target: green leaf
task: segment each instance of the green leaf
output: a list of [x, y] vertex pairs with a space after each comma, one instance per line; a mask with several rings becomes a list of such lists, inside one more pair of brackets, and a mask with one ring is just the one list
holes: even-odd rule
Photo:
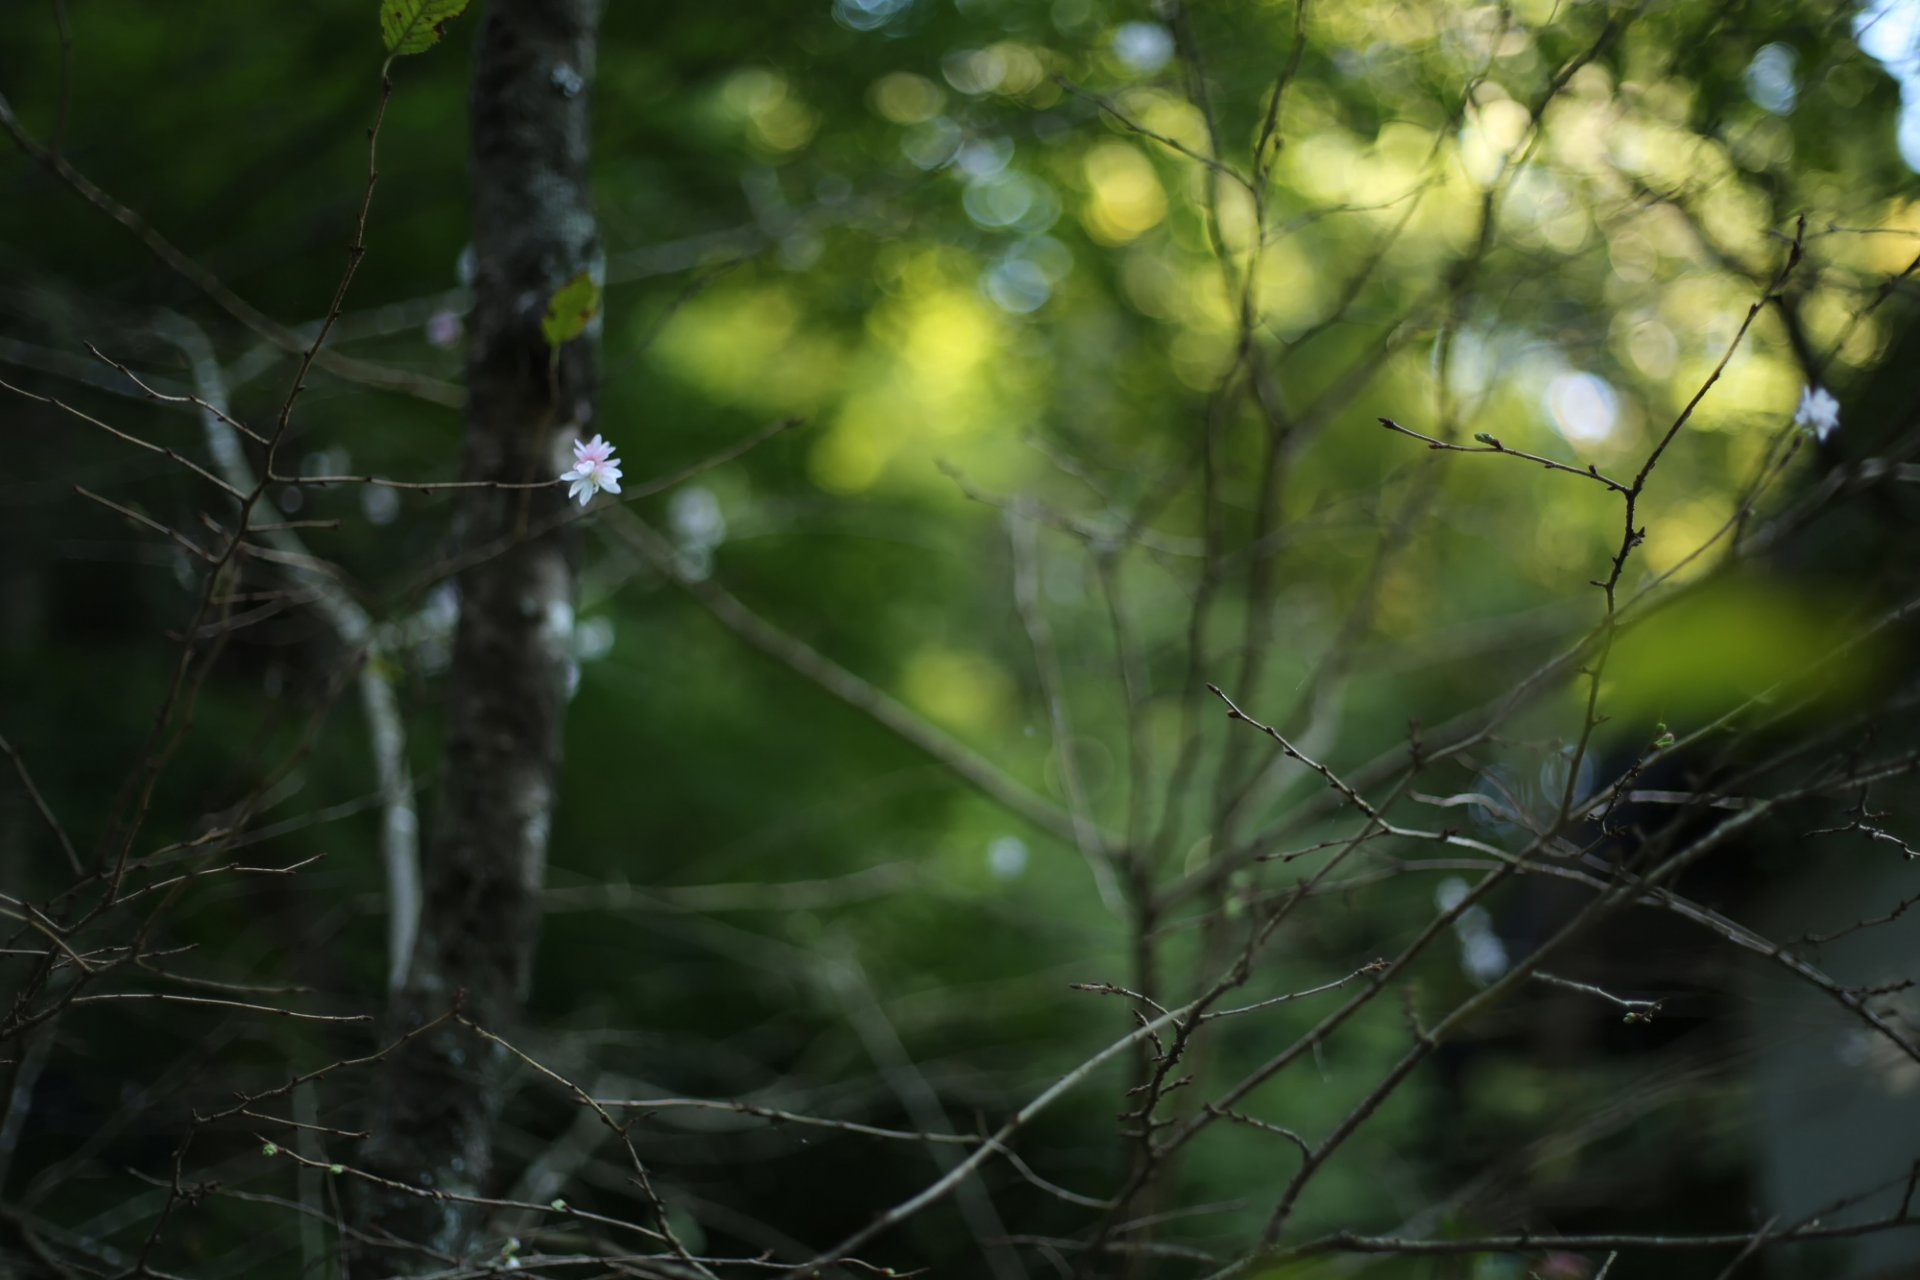
[[344, 1166], [339, 1163], [333, 1163], [329, 1165], [329, 1172], [334, 1175], [339, 1175], [344, 1173]]
[[416, 54], [426, 51], [438, 43], [448, 22], [460, 16], [468, 6], [469, 0], [381, 0], [380, 22], [383, 41], [389, 54], [395, 56]]
[[541, 323], [541, 329], [550, 346], [556, 349], [581, 334], [600, 310], [601, 290], [587, 272], [581, 272], [554, 292]]
[[267, 1141], [263, 1143], [262, 1150], [263, 1155], [270, 1157], [278, 1155], [279, 1150], [278, 1145], [271, 1141]]

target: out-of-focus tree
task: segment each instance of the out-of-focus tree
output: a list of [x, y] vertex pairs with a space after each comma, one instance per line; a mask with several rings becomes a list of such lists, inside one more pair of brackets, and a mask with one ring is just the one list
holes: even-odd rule
[[[946, 1274], [1317, 1275], [1331, 1254], [1390, 1275], [1687, 1275], [1763, 1265], [1826, 1276], [1911, 1263], [1912, 1152], [1889, 1138], [1808, 1182], [1783, 1175], [1819, 1118], [1793, 1098], [1844, 1096], [1860, 1133], [1909, 1133], [1920, 1030], [1911, 1004], [1913, 509], [1914, 29], [1911, 5], [1374, 2], [1125, 6], [1101, 0], [835, 0], [817, 5], [607, 6], [596, 56], [524, 21], [584, 31], [576, 6], [497, 2], [382, 78], [375, 4], [201, 5], [193, 21], [124, 0], [59, 1], [2, 15], [0, 375], [12, 425], [0, 506], [0, 731], [17, 763], [0, 815], [8, 983], [0, 1249], [46, 1274], [316, 1274], [593, 1268], [673, 1275], [934, 1266]], [[623, 491], [567, 502], [568, 442], [601, 434], [621, 450]], [[537, 327], [582, 270], [601, 314], [576, 342]]]

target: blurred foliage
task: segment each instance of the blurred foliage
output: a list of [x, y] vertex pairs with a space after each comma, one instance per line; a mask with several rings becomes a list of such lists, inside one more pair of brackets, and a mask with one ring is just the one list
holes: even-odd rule
[[[1308, 7], [1244, 0], [1170, 12], [1106, 0], [751, 0], [725, 5], [609, 4], [595, 84], [595, 183], [605, 245], [603, 431], [637, 486], [791, 415], [804, 425], [640, 508], [693, 568], [1033, 788], [1065, 803], [1063, 759], [1013, 592], [1008, 519], [1041, 519], [1035, 574], [1073, 713], [1072, 768], [1101, 827], [1166, 832], [1155, 879], [1172, 884], [1323, 789], [1307, 771], [1277, 772], [1191, 683], [1195, 672], [1348, 770], [1500, 692], [1592, 625], [1621, 530], [1617, 495], [1510, 459], [1437, 454], [1375, 422], [1527, 450], [1627, 479], [1713, 371], [1804, 225], [1805, 264], [1786, 286], [1803, 335], [1765, 309], [1658, 466], [1623, 588], [1712, 577], [1746, 488], [1793, 443], [1793, 404], [1817, 371], [1845, 405], [1840, 448], [1866, 450], [1877, 370], [1909, 323], [1903, 304], [1861, 310], [1914, 256], [1920, 205], [1896, 144], [1899, 85], [1856, 41], [1850, 6], [1792, 2], [1631, 4], [1361, 0]], [[921, 1128], [914, 1099], [937, 1095], [952, 1125], [1003, 1114], [1128, 1026], [1119, 1003], [1067, 990], [1068, 981], [1133, 981], [1132, 923], [1103, 908], [1080, 854], [994, 805], [872, 722], [748, 649], [586, 526], [578, 656], [529, 1043], [610, 1093], [775, 1094], [777, 1104]], [[0, 88], [23, 124], [262, 310], [293, 324], [325, 312], [360, 198], [382, 50], [371, 4], [74, 2], [0, 15]], [[1478, 1231], [1510, 1220], [1457, 1189], [1491, 1166], [1504, 1193], [1560, 1207], [1628, 1205], [1630, 1226], [1718, 1227], [1745, 1204], [1751, 1127], [1739, 1095], [1683, 1036], [1670, 1057], [1473, 1052], [1409, 1083], [1310, 1188], [1295, 1229]], [[95, 846], [169, 677], [195, 577], [181, 554], [72, 493], [75, 484], [185, 530], [211, 499], [167, 461], [13, 397], [0, 499], [0, 723], [83, 848]], [[158, 796], [142, 847], [195, 837], [296, 751], [247, 857], [316, 867], [196, 896], [169, 927], [209, 975], [314, 986], [344, 1010], [377, 1002], [385, 969], [371, 774], [333, 640], [297, 610], [236, 633]], [[86, 341], [179, 389], [185, 365], [150, 329], [159, 310], [186, 312], [212, 332], [243, 419], [277, 408], [292, 366], [16, 150], [0, 157], [0, 354], [6, 377], [197, 458], [196, 419], [133, 399]], [[155, 1013], [113, 1042], [105, 1011], [69, 1012], [7, 1193], [38, 1213], [136, 1243], [162, 1193], [114, 1180], [126, 1166], [160, 1177], [201, 1062], [269, 1081], [354, 1040]], [[434, 380], [459, 381], [464, 231], [465, 24], [434, 55], [395, 63], [364, 262], [335, 349]], [[692, 1237], [755, 1248], [830, 1241], [932, 1176], [919, 1148], [778, 1129], [716, 1144], [711, 1127], [661, 1115], [642, 1146]], [[1665, 722], [1682, 734], [1803, 666], [1862, 601], [1839, 582], [1736, 582], [1666, 613], [1617, 655], [1597, 751], [1628, 757]], [[272, 494], [308, 542], [393, 629], [417, 775], [430, 793], [450, 599], [422, 576], [451, 548], [446, 495], [309, 485]], [[302, 472], [452, 478], [459, 413], [316, 373], [280, 458]], [[1264, 959], [1248, 1000], [1330, 981], [1407, 943], [1431, 916], [1432, 882], [1394, 879], [1301, 916]], [[1296, 1153], [1267, 1135], [1222, 1125], [1179, 1166], [1171, 1240], [1230, 1251], [1261, 1225]], [[1406, 1009], [1381, 1001], [1249, 1106], [1311, 1136], [1341, 1118], [1407, 1043]], [[1040, 1176], [1093, 1195], [1121, 1168], [1118, 1068], [1049, 1113], [1023, 1149]], [[1528, 775], [1580, 730], [1585, 684], [1569, 680], [1478, 760]], [[1197, 1069], [1226, 1083], [1310, 1026], [1325, 997], [1225, 1025]], [[1226, 956], [1198, 891], [1163, 918], [1162, 995], [1177, 1000]], [[972, 1274], [961, 1218], [942, 1211], [882, 1243], [875, 1260]], [[244, 1134], [198, 1155], [227, 1186], [290, 1195], [291, 1177]], [[568, 1121], [566, 1099], [530, 1080], [514, 1111], [508, 1163], [534, 1158]], [[1066, 1234], [1085, 1216], [998, 1169], [1010, 1233]], [[214, 1201], [171, 1245], [190, 1268], [230, 1247], [258, 1206]], [[0, 846], [11, 885], [53, 875], [30, 812], [7, 808]], [[1416, 965], [1413, 1002], [1435, 1016], [1474, 988], [1450, 947]], [[1527, 1260], [1376, 1263], [1380, 1276], [1522, 1276]], [[1259, 198], [1194, 155], [1250, 173], [1281, 69], [1290, 69]], [[1235, 877], [1226, 911], [1293, 883], [1304, 864], [1268, 863]], [[1119, 601], [1147, 693], [1130, 718], [1109, 603]], [[568, 1199], [615, 1211], [626, 1189], [592, 1164]], [[1251, 345], [1287, 445], [1232, 371]], [[1527, 1044], [1525, 1005], [1475, 1028], [1475, 1044]], [[1161, 801], [1191, 732], [1202, 744], [1176, 813]], [[1697, 1194], [1696, 1213], [1634, 1198], [1635, 1183]], [[1807, 484], [1821, 450], [1798, 444], [1777, 489]], [[138, 1107], [123, 1130], [88, 1132], [130, 1089]], [[1212, 590], [1211, 615], [1191, 650], [1194, 593]], [[357, 1080], [322, 1099], [350, 1114]], [[1635, 1276], [1698, 1272], [1652, 1259]]]

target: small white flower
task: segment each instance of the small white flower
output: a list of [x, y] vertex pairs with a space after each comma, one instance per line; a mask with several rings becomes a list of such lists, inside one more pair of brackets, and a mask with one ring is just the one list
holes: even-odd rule
[[1823, 443], [1839, 428], [1839, 402], [1829, 391], [1817, 386], [1808, 386], [1803, 391], [1793, 421], [1817, 441]]
[[614, 454], [614, 447], [597, 434], [591, 441], [583, 443], [577, 440], [573, 444], [575, 467], [559, 476], [559, 480], [572, 482], [568, 495], [584, 507], [596, 492], [603, 490], [615, 494], [620, 493], [621, 466]]

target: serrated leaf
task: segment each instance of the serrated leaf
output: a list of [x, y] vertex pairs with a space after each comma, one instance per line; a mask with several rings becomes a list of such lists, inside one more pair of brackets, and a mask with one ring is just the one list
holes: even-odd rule
[[381, 0], [380, 22], [383, 41], [389, 54], [395, 56], [416, 54], [426, 51], [439, 42], [447, 24], [464, 13], [471, 0]]
[[582, 272], [561, 286], [551, 296], [546, 314], [541, 321], [541, 329], [550, 346], [556, 349], [581, 334], [600, 310], [601, 289], [588, 272]]

